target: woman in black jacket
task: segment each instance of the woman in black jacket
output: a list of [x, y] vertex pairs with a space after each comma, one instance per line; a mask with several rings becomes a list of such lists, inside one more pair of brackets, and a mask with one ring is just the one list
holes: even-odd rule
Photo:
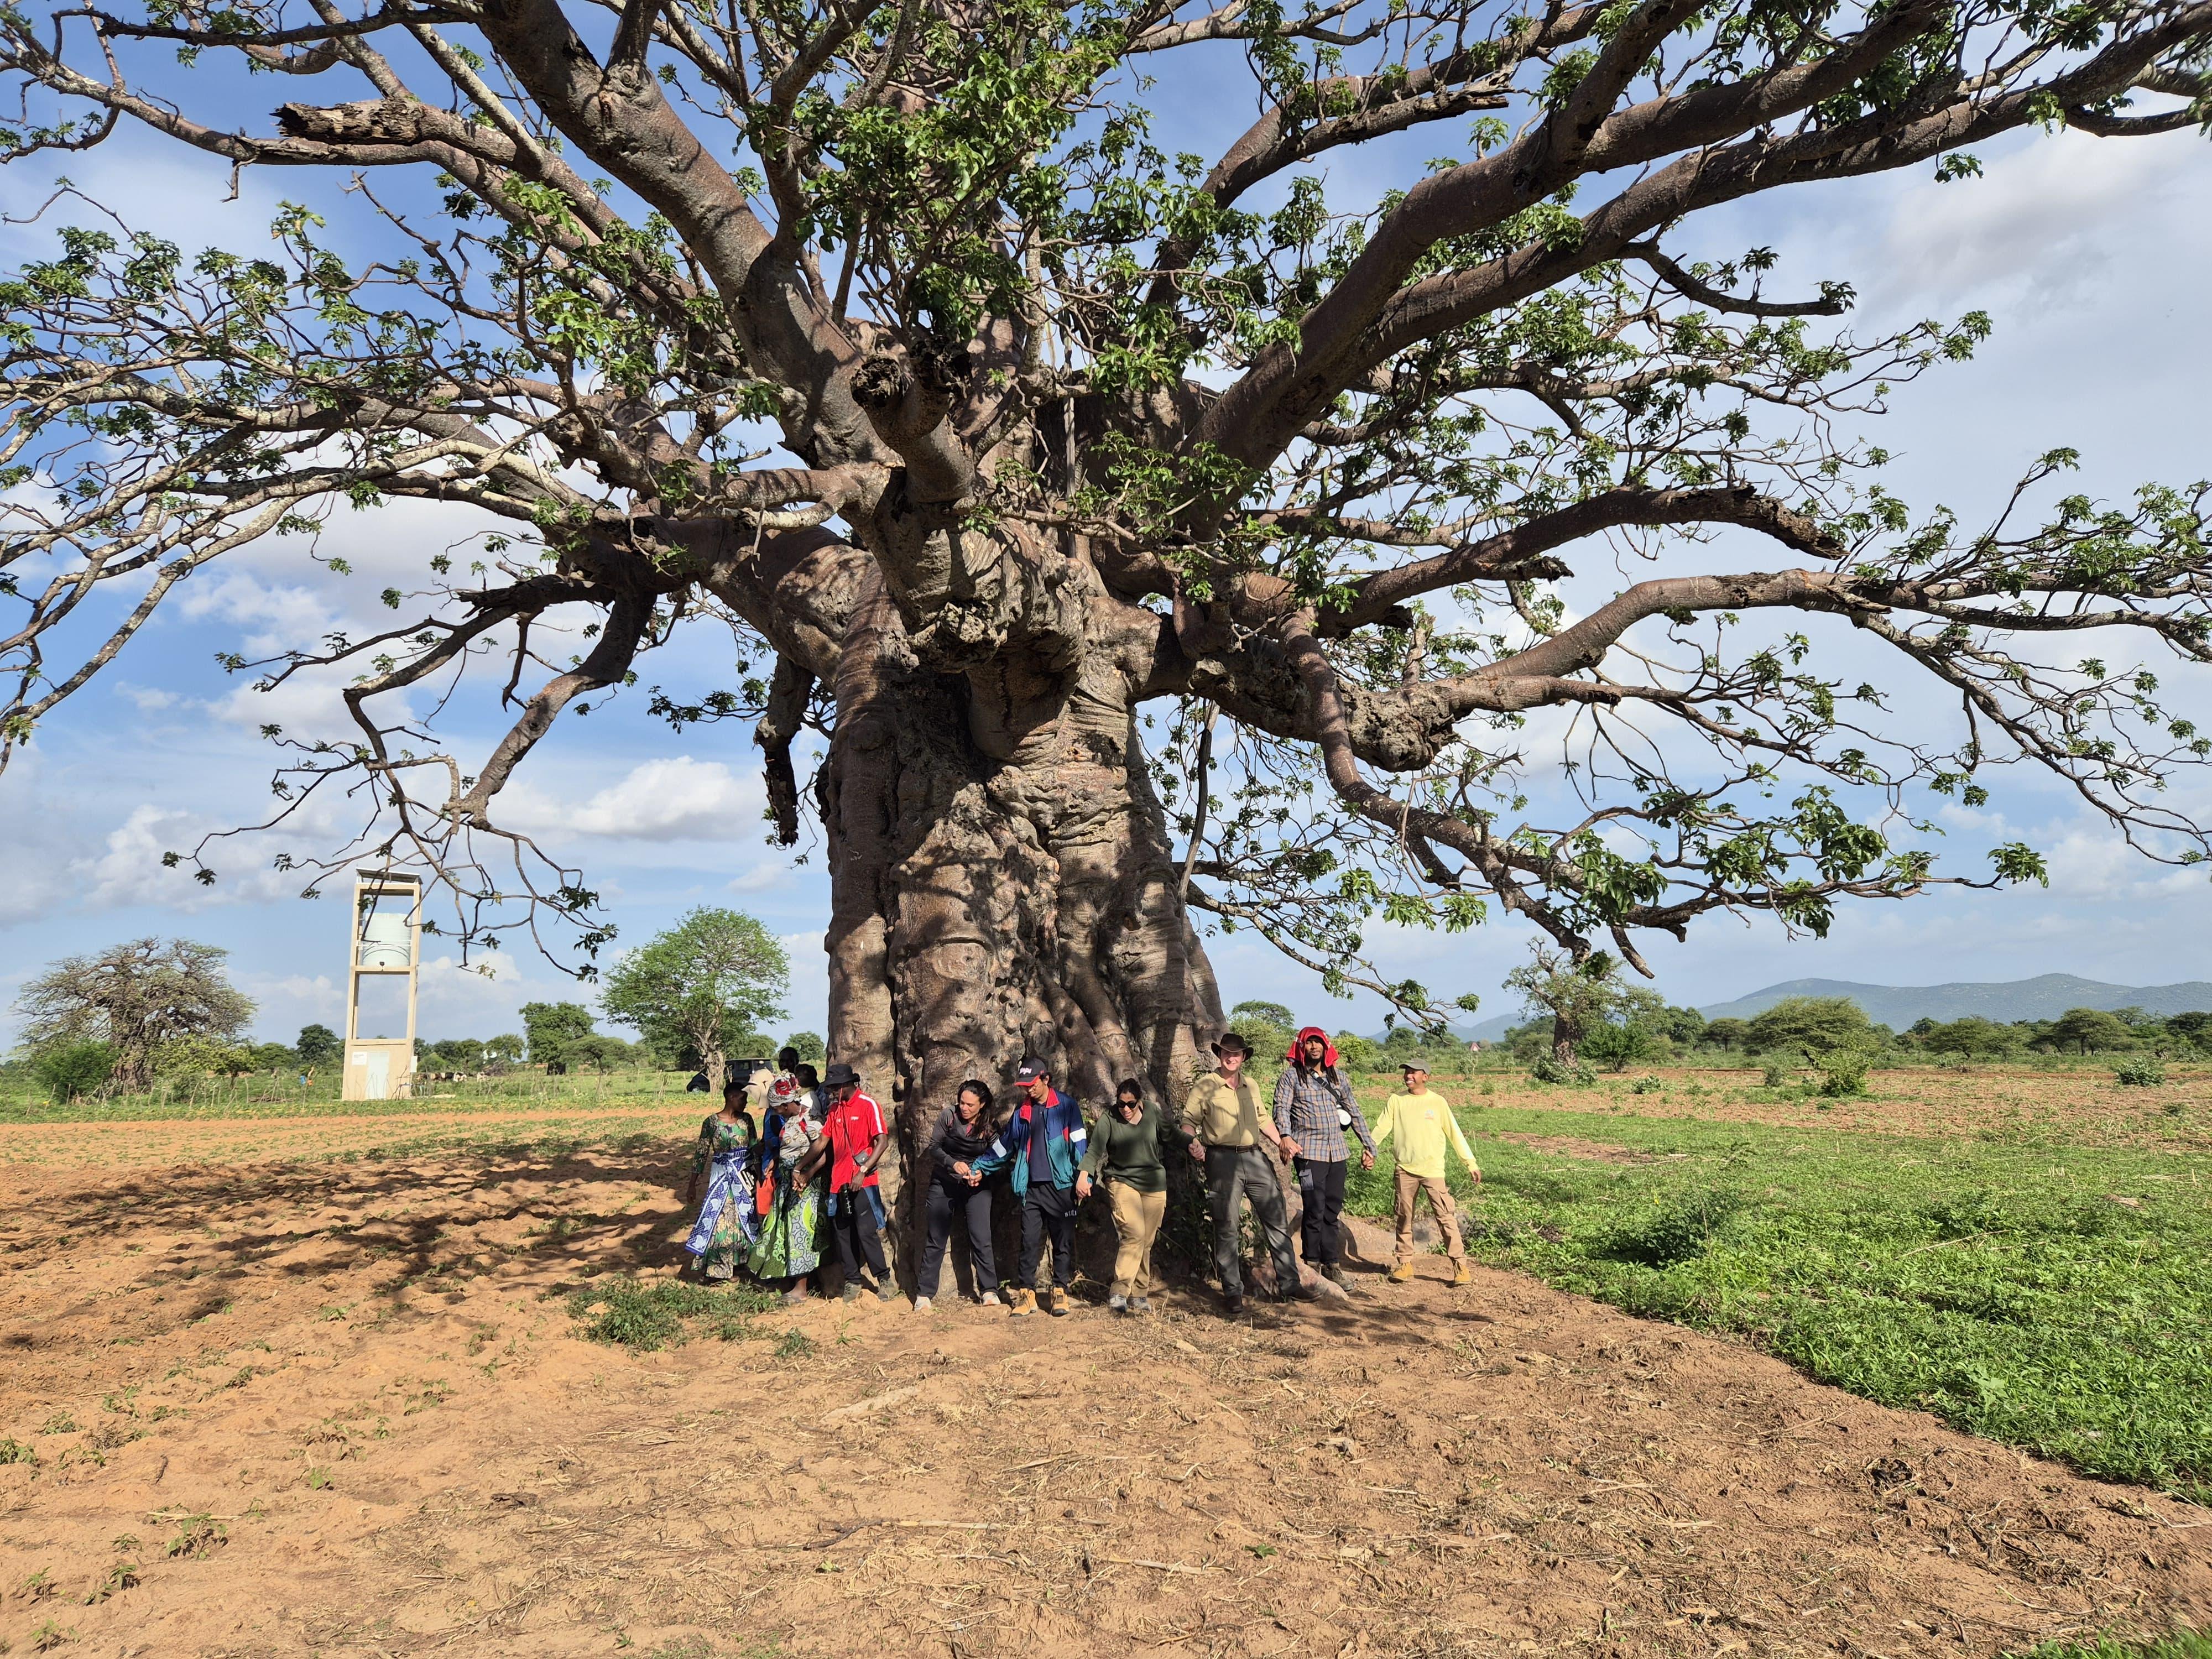
[[975, 1279], [983, 1304], [999, 1304], [992, 1238], [992, 1195], [972, 1166], [991, 1148], [994, 1134], [992, 1090], [978, 1079], [961, 1084], [955, 1105], [945, 1108], [932, 1131], [921, 1159], [928, 1183], [925, 1203], [926, 1242], [916, 1279], [915, 1311], [929, 1311], [937, 1290], [956, 1212], [964, 1217]]

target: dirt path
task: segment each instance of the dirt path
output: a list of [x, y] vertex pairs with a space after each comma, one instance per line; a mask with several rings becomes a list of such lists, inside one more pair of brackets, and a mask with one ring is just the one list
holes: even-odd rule
[[2212, 1623], [2212, 1515], [2139, 1490], [2110, 1487], [1817, 1385], [1749, 1351], [1487, 1271], [1461, 1292], [1432, 1276], [1401, 1289], [1369, 1273], [1349, 1310], [1271, 1310], [1232, 1325], [1183, 1295], [1149, 1322], [1115, 1321], [1099, 1309], [1017, 1322], [974, 1308], [817, 1304], [763, 1318], [763, 1338], [639, 1355], [577, 1340], [558, 1294], [589, 1271], [668, 1259], [667, 1152], [174, 1170], [123, 1184], [79, 1168], [0, 1171], [0, 1431], [40, 1460], [0, 1465], [0, 1640], [77, 1656], [725, 1654], [1410, 1656], [1543, 1653], [1985, 1655], [2084, 1630]]

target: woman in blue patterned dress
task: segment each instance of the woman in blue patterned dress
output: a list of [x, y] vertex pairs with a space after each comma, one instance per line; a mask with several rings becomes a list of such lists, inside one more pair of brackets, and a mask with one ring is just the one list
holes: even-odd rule
[[[760, 1233], [752, 1161], [758, 1137], [754, 1118], [744, 1109], [744, 1083], [732, 1075], [726, 1085], [722, 1110], [702, 1120], [685, 1203], [699, 1202], [697, 1215], [684, 1247], [708, 1280], [727, 1280], [746, 1261]], [[703, 1201], [699, 1197], [702, 1176], [707, 1184]]]

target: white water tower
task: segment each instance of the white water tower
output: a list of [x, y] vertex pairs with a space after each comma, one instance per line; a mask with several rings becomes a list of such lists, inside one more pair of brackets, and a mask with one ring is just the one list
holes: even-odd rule
[[341, 1097], [347, 1100], [402, 1098], [410, 1095], [414, 1075], [422, 892], [417, 877], [391, 870], [356, 872], [349, 934], [345, 1053]]

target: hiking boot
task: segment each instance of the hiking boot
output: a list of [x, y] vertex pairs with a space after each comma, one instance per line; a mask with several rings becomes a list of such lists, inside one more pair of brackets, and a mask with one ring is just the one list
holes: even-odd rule
[[1043, 1304], [1047, 1312], [1055, 1317], [1064, 1316], [1070, 1311], [1071, 1299], [1066, 1289], [1055, 1285], [1045, 1293]]
[[983, 1291], [979, 1299], [981, 1305], [996, 1307], [1003, 1304], [1001, 1299], [994, 1289]]
[[878, 1283], [876, 1288], [876, 1293], [879, 1300], [887, 1301], [897, 1299], [899, 1295], [896, 1284], [888, 1278]]
[[1119, 1313], [1126, 1311], [1128, 1305], [1127, 1298], [1119, 1292], [1109, 1295], [1107, 1304], [1109, 1311]]
[[933, 1304], [932, 1298], [927, 1296], [916, 1297], [913, 1304], [913, 1310], [919, 1314], [931, 1311]]
[[1037, 1307], [1037, 1300], [1035, 1292], [1026, 1288], [1014, 1290], [1011, 1294], [1010, 1305], [1011, 1316], [1018, 1317], [1035, 1314]]
[[1450, 1283], [1454, 1287], [1464, 1287], [1471, 1285], [1474, 1281], [1470, 1266], [1464, 1259], [1455, 1264], [1455, 1273]]
[[1147, 1296], [1139, 1295], [1130, 1303], [1128, 1310], [1133, 1314], [1139, 1315], [1150, 1314], [1151, 1305]]
[[1404, 1284], [1413, 1277], [1413, 1264], [1409, 1261], [1401, 1261], [1392, 1267], [1387, 1276], [1388, 1281], [1394, 1284]]
[[1223, 1310], [1227, 1316], [1235, 1317], [1242, 1315], [1244, 1306], [1244, 1298], [1241, 1291], [1224, 1291], [1222, 1298]]
[[1351, 1293], [1353, 1288], [1347, 1276], [1340, 1264], [1332, 1262], [1325, 1265], [1320, 1270], [1322, 1276], [1347, 1293]]
[[848, 1282], [842, 1289], [840, 1298], [842, 1302], [850, 1303], [859, 1300], [861, 1294], [861, 1287], [856, 1283]]

